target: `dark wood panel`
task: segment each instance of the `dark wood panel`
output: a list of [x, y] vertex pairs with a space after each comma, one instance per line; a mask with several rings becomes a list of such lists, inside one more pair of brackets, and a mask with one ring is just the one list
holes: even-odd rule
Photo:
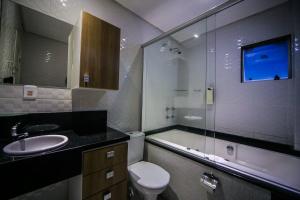
[[[104, 170], [93, 173], [86, 176], [83, 176], [83, 198], [89, 197], [90, 196], [96, 193], [106, 189], [124, 180], [127, 180], [127, 163], [121, 163], [123, 164], [116, 165], [112, 167], [104, 169]], [[106, 176], [110, 173], [113, 173], [113, 176], [109, 177]]]
[[[88, 13], [84, 12], [83, 11], [81, 44], [80, 79], [80, 87], [96, 88], [117, 90], [119, 85], [119, 68], [120, 46], [120, 29]], [[84, 83], [84, 77], [85, 73], [89, 75], [89, 83]]]
[[106, 195], [110, 193], [111, 197], [111, 200], [127, 200], [127, 181], [123, 181], [123, 182], [103, 191], [98, 193], [94, 195], [89, 198], [85, 199], [88, 200], [102, 200], [104, 199], [104, 195]]
[[103, 169], [118, 164], [123, 163], [127, 163], [127, 143], [124, 143], [116, 145], [107, 147], [99, 149], [92, 150], [90, 151], [84, 152], [83, 157], [83, 175], [86, 175]]

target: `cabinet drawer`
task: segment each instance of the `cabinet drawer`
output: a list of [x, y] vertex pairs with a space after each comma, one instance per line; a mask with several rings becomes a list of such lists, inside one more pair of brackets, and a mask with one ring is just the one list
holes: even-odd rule
[[127, 163], [121, 163], [123, 164], [116, 165], [88, 175], [87, 176], [83, 176], [83, 198], [85, 198], [96, 193], [101, 191], [115, 184], [127, 179]]
[[123, 144], [116, 145], [90, 151], [84, 152], [83, 157], [83, 175], [86, 175], [112, 166], [118, 164], [123, 163], [127, 163], [127, 143], [123, 143]]
[[124, 181], [123, 182], [105, 190], [98, 193], [94, 195], [89, 198], [85, 199], [88, 200], [127, 200], [127, 183], [128, 182]]

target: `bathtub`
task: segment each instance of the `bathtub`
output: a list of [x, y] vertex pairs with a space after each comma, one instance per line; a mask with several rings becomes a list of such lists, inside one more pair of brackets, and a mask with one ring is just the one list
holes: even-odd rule
[[[300, 167], [300, 158], [293, 156], [268, 150], [263, 149], [241, 144], [193, 133], [176, 129], [153, 134], [146, 137], [146, 141], [169, 149], [189, 158], [195, 158], [200, 162], [206, 163], [211, 165], [215, 165], [217, 168], [230, 170], [234, 174], [239, 174], [239, 176], [245, 176], [249, 178], [257, 180], [272, 186], [279, 187], [282, 189], [290, 191], [294, 193], [300, 194], [300, 175], [299, 171]], [[227, 148], [230, 145], [234, 150], [228, 153]]]

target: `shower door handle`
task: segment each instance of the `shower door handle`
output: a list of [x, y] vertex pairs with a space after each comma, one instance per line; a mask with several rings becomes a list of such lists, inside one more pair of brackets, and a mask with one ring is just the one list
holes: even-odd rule
[[214, 103], [214, 88], [210, 87], [208, 87], [206, 91], [206, 104], [209, 105], [213, 105]]

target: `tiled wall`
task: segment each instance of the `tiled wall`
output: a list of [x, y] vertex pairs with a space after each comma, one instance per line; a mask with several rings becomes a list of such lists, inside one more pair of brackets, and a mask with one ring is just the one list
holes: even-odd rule
[[14, 86], [0, 85], [0, 115], [15, 113], [41, 112], [56, 112], [71, 111], [72, 109], [71, 91], [69, 89], [47, 88], [38, 88], [38, 96], [36, 100], [23, 100], [23, 86]]
[[292, 33], [291, 27], [292, 27], [290, 11], [290, 5], [286, 3], [279, 6], [258, 14], [225, 26], [216, 30], [216, 88], [217, 92], [216, 97], [216, 115], [215, 119], [216, 131], [230, 133], [236, 135], [287, 144], [292, 144], [293, 136], [293, 114], [291, 108], [291, 101], [293, 93], [293, 85], [297, 75], [294, 74], [294, 79], [275, 81], [261, 81], [250, 83], [241, 83], [241, 57], [240, 59], [241, 50], [239, 46], [242, 46], [290, 34]]

